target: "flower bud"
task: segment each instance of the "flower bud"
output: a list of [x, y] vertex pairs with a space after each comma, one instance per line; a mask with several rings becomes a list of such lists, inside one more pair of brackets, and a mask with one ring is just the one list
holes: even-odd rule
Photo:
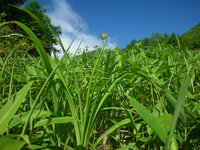
[[107, 33], [103, 32], [101, 36], [101, 39], [104, 40], [107, 38]]

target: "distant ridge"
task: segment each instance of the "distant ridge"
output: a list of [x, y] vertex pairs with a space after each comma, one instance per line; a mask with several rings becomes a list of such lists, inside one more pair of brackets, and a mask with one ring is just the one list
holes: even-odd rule
[[189, 36], [193, 35], [200, 34], [200, 23], [199, 23], [193, 27], [183, 34], [182, 36]]
[[[183, 49], [198, 50], [196, 49], [200, 50], [200, 22], [194, 26], [187, 31], [181, 35], [176, 36], [178, 35], [174, 32], [170, 34], [172, 35], [157, 33], [159, 32], [152, 33], [152, 36], [148, 38], [145, 38], [141, 40], [137, 41], [138, 40], [133, 40], [128, 44], [127, 44], [125, 49], [131, 49], [138, 46], [136, 46], [139, 42], [141, 48], [142, 47], [145, 49], [153, 49], [158, 46], [157, 40], [163, 46], [168, 46], [170, 45], [174, 47], [180, 47]], [[177, 36], [179, 40], [179, 42], [177, 42]]]
[[190, 49], [200, 49], [200, 23], [199, 23], [193, 27], [186, 32], [181, 36], [182, 40], [182, 45], [189, 48]]

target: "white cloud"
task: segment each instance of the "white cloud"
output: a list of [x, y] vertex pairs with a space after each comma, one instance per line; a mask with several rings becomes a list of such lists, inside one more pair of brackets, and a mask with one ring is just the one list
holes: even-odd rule
[[[102, 45], [102, 41], [99, 36], [102, 33], [99, 33], [99, 35], [95, 35], [88, 33], [89, 29], [88, 25], [84, 21], [71, 7], [67, 1], [68, 0], [51, 0], [51, 1], [53, 5], [51, 10], [47, 10], [47, 14], [50, 18], [52, 22], [52, 24], [56, 25], [60, 25], [63, 33], [62, 34], [60, 37], [65, 47], [66, 48], [67, 48], [74, 37], [78, 32], [79, 32], [78, 36], [73, 43], [72, 47], [70, 48], [70, 52], [73, 53], [75, 52], [77, 48], [81, 41], [82, 40], [81, 48], [84, 49], [86, 46], [89, 47], [89, 50], [93, 50], [93, 46], [98, 45], [99, 47]], [[110, 37], [107, 41], [107, 45], [106, 48], [114, 48], [116, 47], [116, 43], [111, 41]]]

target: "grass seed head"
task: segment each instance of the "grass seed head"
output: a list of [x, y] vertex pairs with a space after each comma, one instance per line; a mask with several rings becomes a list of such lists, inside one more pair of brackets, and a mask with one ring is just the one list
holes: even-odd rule
[[104, 40], [107, 38], [107, 33], [103, 32], [101, 36], [101, 39]]

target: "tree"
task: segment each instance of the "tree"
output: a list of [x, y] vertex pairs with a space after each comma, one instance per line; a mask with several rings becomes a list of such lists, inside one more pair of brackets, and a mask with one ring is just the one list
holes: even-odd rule
[[155, 32], [153, 33], [152, 34], [152, 39], [154, 39], [160, 41], [164, 39], [164, 37], [161, 33]]
[[[19, 6], [25, 3], [27, 0], [0, 0], [0, 7], [1, 5], [0, 9], [0, 13], [5, 13], [7, 14], [5, 19], [8, 21], [13, 20], [17, 20], [15, 19], [20, 17], [19, 10], [13, 8], [11, 5], [18, 6]], [[16, 15], [13, 15], [14, 14]]]
[[177, 40], [177, 34], [173, 32], [170, 37], [168, 41], [168, 45], [169, 44], [175, 47], [178, 45]]
[[[165, 33], [163, 34], [156, 32], [152, 33], [152, 36], [149, 38], [145, 38], [141, 40], [137, 41], [138, 44], [138, 41], [141, 45], [141, 48], [146, 49], [150, 49], [155, 48], [159, 46], [161, 48], [169, 45], [175, 48], [181, 49], [180, 48], [180, 47], [186, 49], [184, 48], [188, 48], [192, 50], [195, 49], [200, 49], [200, 23], [199, 23], [192, 28], [186, 32], [182, 35], [180, 36], [173, 32], [169, 37], [169, 35]], [[130, 49], [134, 47], [135, 45], [135, 41], [134, 39], [132, 43], [132, 40], [130, 44], [127, 44], [126, 49]]]
[[137, 40], [133, 39], [130, 44], [129, 43], [126, 47], [126, 49], [133, 49], [134, 48], [136, 43], [137, 43]]
[[[6, 0], [4, 6], [6, 7], [2, 8], [1, 6], [1, 11], [4, 12], [5, 12], [4, 19], [1, 19], [5, 21], [15, 20], [19, 21], [23, 23], [31, 29], [36, 35], [40, 40], [44, 47], [46, 51], [46, 52], [50, 54], [54, 49], [53, 45], [56, 45], [56, 41], [54, 35], [53, 37], [52, 30], [56, 36], [57, 35], [61, 34], [61, 30], [60, 26], [53, 26], [49, 17], [45, 15], [46, 10], [41, 7], [39, 2], [35, 1], [31, 1], [26, 4], [25, 8], [39, 18], [39, 19], [42, 23], [42, 28], [39, 26], [35, 19], [32, 18], [28, 13], [24, 11], [11, 6], [8, 5], [11, 4], [12, 4], [17, 6], [24, 3], [27, 0], [22, 0], [16, 1], [18, 0], [12, 1]], [[8, 25], [11, 31], [12, 29], [13, 33], [17, 33], [25, 35], [27, 34], [20, 28], [16, 25]], [[29, 54], [36, 56], [38, 56], [38, 54], [36, 50], [35, 50], [33, 46], [29, 51]], [[31, 46], [31, 41], [27, 41]], [[15, 15], [11, 14], [15, 11]], [[5, 31], [4, 34], [6, 34]], [[5, 45], [4, 45], [5, 47], [7, 46]]]
[[28, 0], [0, 0], [0, 5], [1, 5], [0, 9], [0, 13], [5, 12], [6, 13], [10, 13], [7, 11], [11, 11], [13, 8], [9, 5], [13, 5], [18, 6], [23, 4]]
[[[54, 47], [52, 46], [57, 44], [55, 38], [52, 33], [52, 31], [53, 31], [55, 35], [59, 35], [62, 33], [61, 30], [60, 26], [55, 26], [51, 24], [51, 21], [49, 17], [45, 15], [46, 10], [41, 7], [39, 2], [35, 1], [30, 1], [32, 2], [26, 3], [28, 4], [24, 7], [38, 17], [42, 23], [44, 28], [43, 29], [39, 27], [38, 26], [38, 25], [33, 18], [29, 18], [31, 17], [27, 14], [24, 14], [24, 18], [21, 18], [21, 21], [29, 27], [38, 37], [41, 41], [46, 51], [46, 52], [50, 54], [54, 48]], [[35, 56], [36, 53], [33, 53], [36, 51], [32, 51], [32, 52]]]

